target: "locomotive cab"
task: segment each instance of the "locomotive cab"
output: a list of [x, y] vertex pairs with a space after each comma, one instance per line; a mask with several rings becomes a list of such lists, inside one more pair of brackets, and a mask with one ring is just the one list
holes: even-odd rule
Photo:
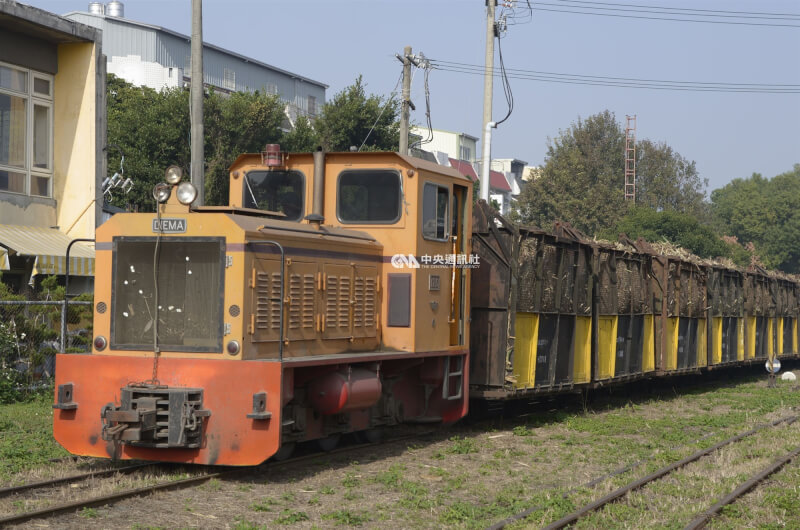
[[174, 178], [156, 190], [157, 213], [119, 213], [97, 229], [97, 265], [93, 349], [90, 355], [58, 355], [54, 435], [73, 454], [225, 465], [254, 465], [299, 441], [323, 439], [406, 421], [454, 421], [466, 415], [469, 258], [472, 182], [450, 168], [394, 153], [291, 153], [268, 152], [240, 156], [230, 168], [230, 198], [228, 206], [190, 207], [191, 190]]

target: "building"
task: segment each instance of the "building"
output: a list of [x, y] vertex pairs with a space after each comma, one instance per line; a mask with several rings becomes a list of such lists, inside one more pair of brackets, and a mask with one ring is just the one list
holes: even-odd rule
[[[103, 53], [108, 57], [108, 72], [118, 76], [133, 84], [146, 86], [159, 90], [166, 88], [186, 86], [191, 80], [191, 37], [165, 28], [135, 21], [124, 18], [124, 5], [118, 1], [113, 1], [104, 6], [101, 2], [90, 2], [88, 12], [69, 12], [63, 17], [103, 30]], [[324, 103], [327, 85], [210, 44], [204, 42], [203, 57], [203, 83], [220, 92], [248, 92], [259, 91], [279, 95], [286, 104], [286, 113], [292, 126], [298, 115], [316, 116]]]
[[430, 152], [437, 152], [446, 153], [448, 157], [468, 162], [472, 164], [476, 162], [477, 158], [477, 143], [479, 139], [465, 133], [457, 133], [443, 130], [433, 129], [432, 132], [425, 128], [415, 126], [410, 128], [410, 134], [417, 139], [429, 139], [430, 141], [415, 146], [420, 147]]
[[[433, 129], [431, 133], [428, 129], [419, 127], [412, 127], [409, 134], [414, 140], [412, 144], [422, 138], [431, 140], [421, 145], [427, 151], [432, 152], [440, 164], [447, 165], [456, 168], [475, 182], [479, 181], [480, 167], [480, 160], [476, 160], [478, 138], [465, 134]], [[521, 179], [522, 169], [526, 163], [515, 159], [507, 159], [514, 161], [514, 165], [506, 164], [504, 159], [495, 167], [494, 160], [490, 174], [490, 200], [498, 203], [501, 213], [507, 214], [511, 206], [512, 195], [517, 195], [519, 191], [515, 192], [510, 183], [515, 181], [513, 176], [504, 174], [504, 171], [518, 171]]]
[[[29, 6], [6, 0], [0, 0], [0, 269], [3, 281], [18, 291], [41, 275], [63, 275], [68, 267], [65, 258], [69, 243], [76, 238], [93, 240], [95, 227], [102, 215], [102, 196], [98, 184], [105, 173], [105, 158], [102, 154], [105, 141], [105, 59], [101, 53], [101, 33], [96, 29]], [[71, 248], [70, 261], [71, 284], [77, 290], [91, 290], [94, 270], [94, 248], [79, 242]]]
[[510, 188], [513, 196], [519, 196], [523, 182], [524, 173], [527, 166], [527, 162], [513, 158], [507, 158], [505, 159], [492, 159], [491, 166], [493, 170], [501, 172], [505, 177]]

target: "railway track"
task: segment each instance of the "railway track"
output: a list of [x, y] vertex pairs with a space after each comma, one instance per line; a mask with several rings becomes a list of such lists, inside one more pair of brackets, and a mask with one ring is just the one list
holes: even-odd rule
[[[418, 438], [426, 433], [400, 436], [383, 441], [342, 447], [326, 452], [319, 452], [291, 458], [283, 461], [269, 461], [259, 466], [236, 468], [226, 468], [204, 472], [192, 477], [175, 480], [166, 480], [151, 485], [128, 489], [110, 494], [77, 500], [22, 513], [0, 517], [0, 528], [29, 521], [78, 511], [82, 509], [111, 505], [127, 499], [148, 495], [153, 493], [194, 487], [213, 479], [224, 479], [251, 474], [255, 474], [314, 461], [318, 459], [351, 452], [362, 451], [367, 447], [401, 442]], [[158, 464], [149, 463], [87, 473], [56, 479], [32, 483], [0, 490], [0, 498], [18, 495], [25, 492], [40, 491], [67, 483], [81, 482], [95, 478], [108, 477], [118, 473], [133, 473]]]
[[[545, 530], [556, 530], [572, 525], [585, 516], [621, 498], [627, 494], [667, 475], [672, 472], [715, 452], [724, 447], [735, 443], [766, 429], [784, 424], [789, 425], [798, 420], [798, 415], [791, 415], [766, 423], [761, 424], [747, 431], [724, 440], [708, 448], [700, 450], [681, 460], [661, 468], [653, 473], [635, 480], [601, 498], [589, 503], [545, 527]], [[713, 506], [695, 518], [685, 529], [697, 529], [703, 527], [728, 504], [747, 492], [800, 454], [800, 446], [774, 461], [771, 465], [750, 478]], [[533, 513], [543, 508], [543, 506], [536, 506], [518, 513], [489, 527], [488, 530], [499, 530], [510, 524], [524, 519]], [[595, 479], [581, 486], [582, 488], [593, 487], [607, 479], [629, 471], [645, 462], [641, 461], [623, 467]], [[575, 488], [563, 494], [565, 498], [579, 489]], [[695, 441], [699, 441], [710, 436], [710, 434]]]

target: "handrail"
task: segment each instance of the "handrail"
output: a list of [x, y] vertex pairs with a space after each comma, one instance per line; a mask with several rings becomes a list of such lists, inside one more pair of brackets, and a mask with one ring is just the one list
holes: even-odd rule
[[69, 298], [70, 257], [70, 252], [73, 245], [77, 242], [95, 242], [95, 239], [81, 238], [71, 240], [67, 247], [65, 261], [66, 259], [65, 290], [61, 320], [61, 353], [65, 353], [66, 345], [67, 321]]

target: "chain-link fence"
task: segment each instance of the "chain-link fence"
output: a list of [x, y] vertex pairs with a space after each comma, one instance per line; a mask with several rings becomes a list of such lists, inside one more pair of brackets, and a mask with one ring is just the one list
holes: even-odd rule
[[63, 300], [0, 300], [0, 403], [14, 400], [24, 393], [47, 383], [55, 371], [55, 354], [59, 352], [85, 352], [90, 350], [92, 337], [92, 302], [85, 300], [71, 300], [67, 303]]

